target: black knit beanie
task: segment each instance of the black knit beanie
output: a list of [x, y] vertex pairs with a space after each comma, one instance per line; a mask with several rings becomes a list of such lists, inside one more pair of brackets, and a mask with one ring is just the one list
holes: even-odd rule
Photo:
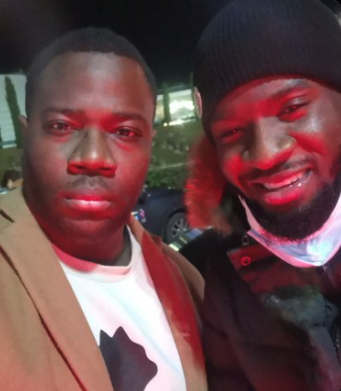
[[199, 91], [202, 101], [202, 118], [205, 131], [209, 135], [209, 122], [215, 108], [222, 98], [239, 86], [259, 78], [280, 75], [292, 75], [319, 80], [341, 91], [341, 28], [335, 15], [324, 5], [318, 0], [234, 0], [215, 16], [204, 32], [198, 44], [196, 56], [196, 63], [194, 75], [194, 85]]

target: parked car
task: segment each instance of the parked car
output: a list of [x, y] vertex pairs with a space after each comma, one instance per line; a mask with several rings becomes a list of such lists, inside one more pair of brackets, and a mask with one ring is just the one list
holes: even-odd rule
[[167, 244], [172, 242], [188, 229], [184, 201], [184, 195], [183, 191], [178, 189], [158, 188], [151, 188], [145, 187], [140, 196], [138, 202], [135, 207], [133, 213], [135, 217], [148, 231], [161, 237]]

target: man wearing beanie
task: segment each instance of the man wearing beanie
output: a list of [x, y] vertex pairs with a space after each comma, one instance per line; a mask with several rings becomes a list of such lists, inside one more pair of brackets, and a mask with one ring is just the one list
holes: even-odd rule
[[155, 80], [150, 70], [137, 50], [129, 41], [107, 29], [87, 28], [70, 32], [53, 43], [35, 59], [28, 73], [26, 88], [26, 117], [21, 116], [24, 140], [23, 157], [23, 186], [2, 197], [0, 204], [0, 390], [31, 391], [207, 391], [205, 368], [201, 347], [196, 306], [203, 295], [203, 281], [199, 274], [186, 260], [146, 232], [132, 216], [131, 212], [141, 191], [151, 156], [156, 95]]
[[205, 323], [204, 338], [211, 391], [339, 391], [341, 387], [341, 161], [341, 28], [333, 13], [317, 0], [236, 0], [229, 3], [210, 23], [199, 42], [194, 79], [198, 104], [206, 134], [195, 149], [187, 196], [190, 221], [196, 227], [215, 227], [181, 250], [189, 258], [195, 254], [193, 262], [205, 262], [207, 283], [204, 313]]

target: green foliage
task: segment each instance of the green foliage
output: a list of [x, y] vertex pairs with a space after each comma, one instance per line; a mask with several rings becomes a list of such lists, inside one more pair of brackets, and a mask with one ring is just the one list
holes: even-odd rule
[[22, 148], [22, 136], [21, 132], [19, 119], [20, 111], [18, 103], [17, 98], [16, 92], [12, 81], [7, 75], [5, 78], [6, 97], [8, 104], [13, 124], [16, 140], [16, 144], [18, 148]]
[[191, 121], [175, 126], [160, 126], [156, 128], [157, 132], [154, 140], [153, 153], [151, 165], [147, 178], [148, 184], [153, 187], [183, 188], [187, 174], [186, 166], [188, 158], [188, 153], [191, 145], [198, 136], [203, 132], [199, 121]]
[[183, 188], [184, 186], [187, 172], [185, 164], [174, 167], [171, 166], [159, 169], [152, 169], [148, 172], [147, 181], [150, 187], [156, 187], [179, 188]]

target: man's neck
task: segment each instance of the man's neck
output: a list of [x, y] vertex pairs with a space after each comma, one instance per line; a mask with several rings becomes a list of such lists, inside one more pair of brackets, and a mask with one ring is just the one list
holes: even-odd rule
[[67, 243], [54, 243], [51, 241], [54, 249], [59, 259], [67, 262], [73, 259], [95, 263], [107, 266], [125, 266], [129, 264], [131, 257], [131, 244], [128, 229], [124, 226], [120, 234], [105, 242], [98, 243], [94, 242], [79, 243], [75, 244], [72, 240], [68, 240]]

